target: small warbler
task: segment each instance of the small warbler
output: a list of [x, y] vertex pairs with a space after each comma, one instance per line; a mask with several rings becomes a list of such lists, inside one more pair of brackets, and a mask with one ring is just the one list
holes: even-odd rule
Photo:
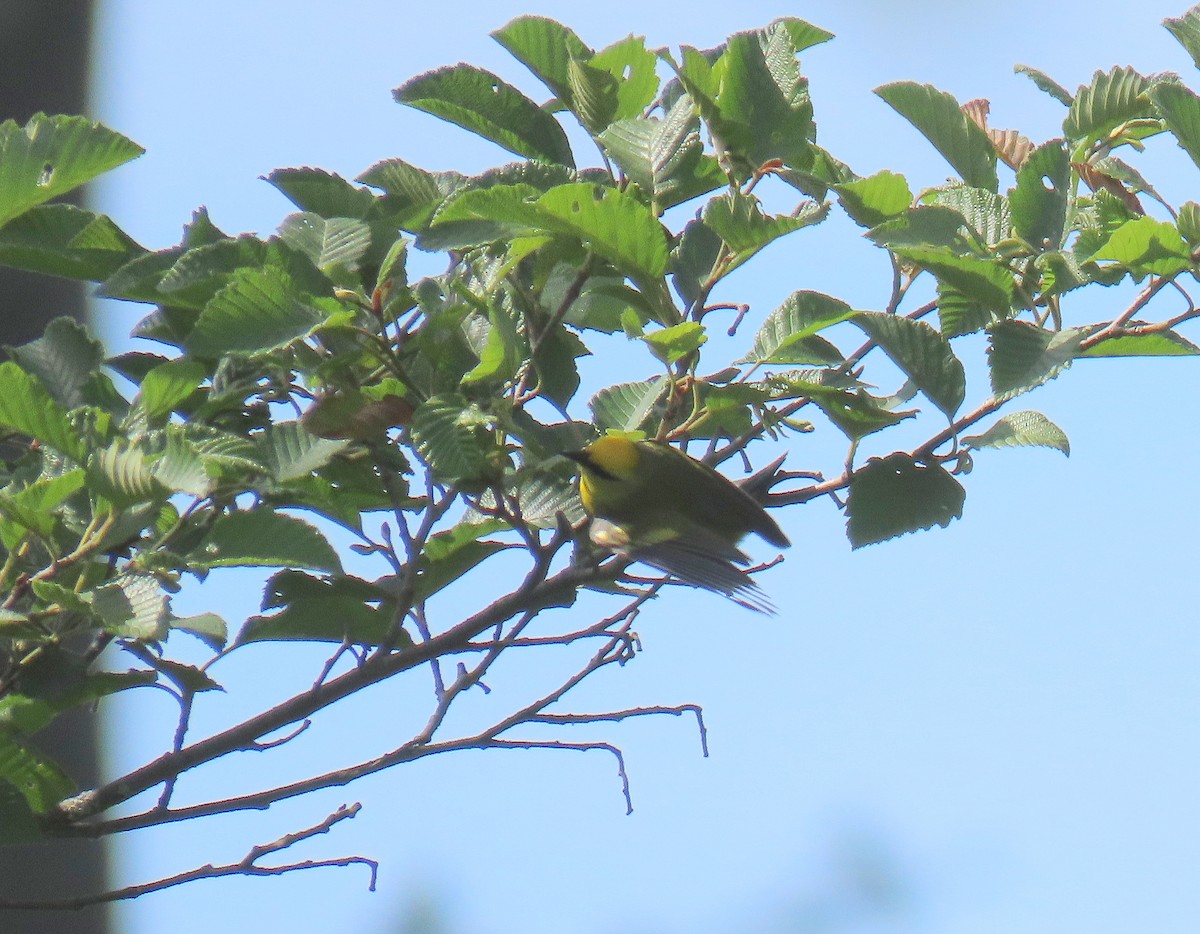
[[687, 584], [719, 593], [742, 605], [761, 612], [773, 612], [773, 607], [744, 568], [751, 560], [736, 544], [752, 531], [780, 549], [791, 543], [760, 503], [744, 489], [715, 470], [666, 443], [606, 436], [579, 450], [564, 455], [580, 464], [580, 499], [592, 521], [590, 536], [594, 543], [662, 570]]

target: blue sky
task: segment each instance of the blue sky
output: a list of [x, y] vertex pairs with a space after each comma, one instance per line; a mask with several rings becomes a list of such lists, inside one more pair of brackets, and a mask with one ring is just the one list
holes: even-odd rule
[[[341, 802], [362, 801], [362, 814], [296, 854], [316, 858], [360, 852], [383, 863], [375, 895], [357, 868], [202, 883], [119, 907], [122, 934], [221, 930], [518, 932], [951, 932], [1192, 931], [1200, 917], [1200, 769], [1195, 496], [1197, 363], [1087, 360], [1016, 406], [1043, 410], [1069, 433], [1073, 457], [1036, 449], [984, 452], [968, 478], [965, 517], [950, 528], [852, 552], [830, 502], [794, 508], [779, 518], [795, 544], [783, 566], [763, 577], [781, 615], [765, 620], [704, 594], [676, 593], [638, 620], [646, 652], [584, 686], [571, 710], [696, 701], [705, 707], [712, 757], [701, 759], [694, 728], [680, 719], [645, 720], [588, 731], [624, 748], [636, 811], [626, 818], [612, 761], [600, 754], [478, 753], [444, 756], [257, 813], [132, 835], [120, 842], [119, 885], [241, 857], [249, 847], [318, 821]], [[864, 175], [885, 167], [907, 173], [914, 189], [940, 183], [951, 171], [870, 89], [892, 80], [928, 81], [964, 99], [990, 97], [993, 126], [1016, 126], [1037, 141], [1056, 135], [1063, 111], [1011, 67], [1030, 63], [1071, 88], [1114, 63], [1196, 77], [1190, 59], [1158, 23], [1183, 5], [914, 2], [610, 4], [463, 2], [455, 6], [211, 1], [200, 5], [108, 0], [98, 28], [94, 114], [149, 150], [96, 188], [97, 205], [149, 248], [169, 246], [199, 203], [226, 232], [271, 232], [292, 207], [260, 177], [276, 167], [315, 165], [349, 176], [394, 155], [427, 168], [477, 171], [509, 157], [459, 130], [392, 103], [391, 88], [438, 65], [470, 60], [543, 97], [545, 92], [486, 34], [521, 12], [545, 13], [571, 26], [595, 48], [635, 31], [656, 44], [708, 46], [786, 12], [838, 33], [836, 41], [805, 53], [822, 143]], [[187, 801], [250, 790], [390, 749], [428, 709], [427, 686], [396, 684], [334, 710], [302, 740], [268, 755], [247, 753], [181, 784]], [[797, 287], [827, 291], [863, 308], [881, 307], [888, 284], [879, 255], [836, 218], [837, 243], [803, 231], [758, 257], [725, 295], [766, 313]], [[200, 733], [237, 720], [246, 707], [308, 683], [320, 656], [299, 647], [246, 649], [215, 672], [230, 686], [196, 720]], [[127, 770], [160, 752], [173, 723], [166, 703], [136, 697], [110, 720], [111, 768]], [[235, 620], [258, 609], [257, 577], [230, 573], [180, 598], [178, 611], [212, 607]], [[1198, 170], [1168, 142], [1153, 143], [1144, 170], [1171, 202], [1196, 198]], [[493, 704], [553, 675], [554, 659], [512, 666]], [[790, 464], [834, 471], [837, 447], [797, 438]], [[145, 309], [106, 304], [97, 311], [105, 334], [119, 342]], [[1076, 313], [1099, 320], [1121, 309], [1121, 292], [1092, 293]], [[396, 926], [425, 907], [443, 927]], [[985, 392], [975, 368], [967, 401]]]

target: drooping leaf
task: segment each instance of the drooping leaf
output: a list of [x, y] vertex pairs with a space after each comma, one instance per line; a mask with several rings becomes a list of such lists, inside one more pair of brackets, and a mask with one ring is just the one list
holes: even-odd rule
[[907, 533], [931, 528], [935, 525], [946, 527], [953, 520], [961, 517], [966, 494], [961, 484], [940, 465], [916, 462], [906, 453], [895, 453], [883, 458], [873, 458], [852, 474], [847, 502], [847, 534], [854, 548], [881, 542]]
[[746, 261], [774, 240], [794, 231], [820, 222], [828, 215], [829, 207], [811, 202], [803, 203], [793, 215], [768, 215], [763, 212], [756, 197], [738, 192], [734, 192], [711, 199], [705, 207], [702, 215], [703, 223], [717, 233], [730, 249], [732, 256], [727, 269], [732, 270]]
[[660, 277], [666, 270], [668, 255], [667, 232], [652, 212], [629, 193], [589, 183], [577, 183], [555, 187], [540, 197], [536, 203], [539, 210], [556, 223], [559, 229], [580, 237], [590, 248], [632, 276], [653, 279]]
[[925, 322], [879, 312], [862, 312], [851, 320], [880, 345], [892, 360], [913, 382], [948, 418], [952, 418], [965, 397], [965, 372], [962, 364], [954, 354], [946, 338]]
[[869, 228], [875, 227], [893, 217], [903, 213], [912, 204], [913, 196], [904, 176], [885, 170], [866, 178], [835, 185], [842, 207], [853, 220], [861, 226]]
[[630, 35], [595, 53], [588, 61], [591, 66], [608, 71], [618, 80], [617, 91], [617, 106], [613, 116], [618, 120], [627, 119], [641, 115], [654, 99], [659, 85], [659, 80], [656, 72], [657, 57], [653, 51], [646, 48], [644, 37]]
[[1189, 155], [1193, 162], [1200, 166], [1200, 97], [1181, 83], [1170, 81], [1162, 81], [1149, 90], [1149, 97], [1162, 115], [1181, 148]]
[[954, 185], [937, 190], [932, 196], [936, 204], [953, 209], [961, 215], [982, 244], [991, 247], [1012, 236], [1012, 218], [1007, 199], [995, 193], [965, 185]]
[[1068, 155], [1063, 140], [1052, 140], [1036, 148], [1017, 171], [1017, 185], [1009, 192], [1009, 201], [1016, 233], [1037, 249], [1054, 249], [1061, 245], [1069, 196], [1070, 171]]
[[461, 522], [452, 529], [436, 534], [429, 539], [422, 554], [415, 583], [415, 593], [419, 599], [426, 599], [455, 581], [494, 554], [513, 546], [496, 541], [480, 540], [485, 536], [505, 527], [504, 523], [493, 520], [482, 523]]
[[135, 504], [166, 500], [168, 491], [155, 475], [154, 463], [145, 446], [140, 443], [132, 443], [124, 437], [118, 437], [104, 447], [91, 453], [86, 466], [89, 486], [119, 508], [126, 508]]
[[1055, 377], [1067, 367], [1078, 353], [1079, 345], [1086, 332], [1079, 329], [1067, 329], [1057, 332], [1044, 329], [1023, 321], [1008, 320], [997, 323], [989, 329], [990, 343], [988, 354], [992, 389], [997, 398], [1008, 399], [1027, 391]]
[[573, 90], [569, 75], [570, 61], [589, 61], [593, 56], [592, 50], [569, 28], [547, 17], [527, 15], [517, 17], [491, 34], [494, 39], [533, 72], [567, 108], [573, 106]]
[[319, 578], [294, 570], [286, 570], [273, 575], [265, 587], [262, 610], [281, 609], [277, 614], [249, 617], [234, 642], [239, 645], [265, 641], [310, 641], [377, 645], [394, 635], [397, 644], [411, 644], [411, 640], [400, 630], [395, 628], [393, 601], [379, 588], [358, 578], [339, 576]]
[[672, 365], [696, 352], [707, 340], [704, 326], [694, 321], [688, 321], [644, 335], [642, 339], [657, 358], [668, 365]]
[[699, 123], [690, 99], [685, 94], [673, 105], [664, 118], [632, 117], [614, 122], [597, 138], [612, 159], [651, 199], [658, 212], [720, 187], [726, 181], [717, 160], [705, 154], [699, 134]]
[[963, 445], [973, 449], [1021, 446], [1041, 446], [1061, 451], [1065, 455], [1070, 456], [1070, 445], [1066, 434], [1042, 413], [1035, 411], [1020, 411], [1002, 417], [982, 434], [962, 438]]
[[996, 156], [994, 146], [984, 131], [964, 113], [953, 96], [934, 87], [913, 82], [897, 82], [876, 88], [875, 92], [925, 136], [957, 172], [966, 184], [992, 192], [997, 191]]
[[0, 788], [8, 786], [19, 792], [27, 809], [23, 818], [12, 800], [6, 801], [4, 807], [5, 816], [14, 820], [16, 827], [0, 830], [5, 839], [29, 839], [41, 835], [29, 814], [43, 814], [76, 790], [73, 782], [55, 762], [43, 754], [26, 746], [10, 735], [0, 733]]
[[932, 273], [940, 284], [944, 283], [989, 311], [996, 317], [1003, 317], [1009, 314], [1016, 300], [1014, 279], [1012, 274], [1000, 261], [972, 256], [956, 256], [944, 250], [915, 248], [895, 248], [895, 252]]
[[1046, 93], [1065, 106], [1070, 107], [1073, 100], [1072, 95], [1064, 88], [1043, 72], [1030, 66], [1017, 64], [1014, 68], [1014, 73], [1026, 75], [1041, 90]]
[[809, 31], [814, 28], [798, 20], [777, 20], [764, 29], [735, 34], [728, 40], [722, 60], [720, 88], [715, 100], [720, 113], [707, 115], [714, 136], [720, 138], [736, 161], [745, 161], [745, 170], [751, 171], [774, 159], [794, 168], [805, 169], [813, 162], [812, 145], [815, 129], [807, 79], [800, 74], [795, 38], [816, 37]]
[[574, 167], [574, 162], [564, 130], [554, 118], [518, 90], [490, 72], [467, 64], [439, 68], [414, 78], [392, 92], [397, 101], [454, 123], [519, 155]]

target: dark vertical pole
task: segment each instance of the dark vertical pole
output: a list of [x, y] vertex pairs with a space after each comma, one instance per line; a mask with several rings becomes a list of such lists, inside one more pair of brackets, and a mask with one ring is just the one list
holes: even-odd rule
[[[88, 63], [94, 0], [0, 0], [0, 121], [12, 118], [23, 124], [34, 112], [87, 114]], [[105, 849], [97, 843], [56, 842], [51, 844], [0, 848], [0, 890], [14, 897], [53, 897], [98, 892], [107, 886]], [[84, 294], [78, 283], [0, 268], [0, 345], [16, 345], [38, 337], [49, 320], [62, 315], [84, 316]], [[39, 744], [80, 783], [92, 786], [98, 777], [97, 718], [89, 711], [80, 711], [37, 737]], [[0, 930], [8, 934], [102, 934], [109, 929], [104, 909], [90, 909], [79, 914], [11, 912], [0, 918]]]

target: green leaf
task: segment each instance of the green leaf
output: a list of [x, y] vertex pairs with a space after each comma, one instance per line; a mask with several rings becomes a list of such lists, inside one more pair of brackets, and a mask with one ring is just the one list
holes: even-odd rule
[[657, 71], [657, 57], [654, 52], [646, 48], [644, 37], [630, 35], [595, 53], [588, 62], [592, 67], [606, 70], [617, 79], [617, 106], [613, 117], [618, 120], [631, 118], [640, 115], [653, 101], [659, 86]]
[[49, 391], [55, 400], [67, 409], [74, 409], [88, 402], [87, 389], [104, 358], [103, 345], [78, 323], [69, 317], [59, 317], [48, 323], [42, 336], [18, 347], [9, 348], [11, 357], [27, 372], [36, 377]]
[[445, 394], [431, 398], [416, 409], [410, 430], [415, 447], [437, 477], [444, 482], [473, 482], [495, 473], [487, 455], [496, 450], [495, 438], [486, 428], [492, 419], [460, 395]]
[[961, 439], [964, 446], [974, 449], [1022, 446], [1041, 446], [1061, 451], [1065, 455], [1070, 456], [1070, 445], [1066, 434], [1042, 413], [1035, 411], [1021, 411], [1004, 416], [981, 435], [965, 437]]
[[181, 403], [193, 395], [207, 375], [206, 368], [197, 361], [177, 357], [151, 369], [142, 381], [137, 400], [149, 419], [153, 421], [168, 415]]
[[299, 421], [273, 423], [255, 439], [260, 458], [277, 481], [283, 483], [309, 475], [327, 465], [334, 456], [346, 448], [349, 442], [345, 440], [331, 440], [318, 437], [307, 431]]
[[1178, 208], [1177, 226], [1181, 234], [1193, 248], [1200, 244], [1200, 204], [1193, 201], [1187, 201]]
[[965, 500], [965, 490], [941, 465], [915, 462], [909, 454], [895, 453], [883, 458], [873, 458], [852, 474], [847, 501], [847, 534], [854, 549], [881, 542], [907, 533], [931, 528], [935, 525], [946, 527], [954, 519], [960, 518]]
[[534, 203], [542, 192], [531, 185], [522, 183], [481, 188], [463, 188], [447, 199], [432, 217], [431, 226], [418, 237], [418, 247], [427, 250], [463, 249], [534, 234], [544, 229], [545, 220]]
[[341, 573], [340, 559], [326, 539], [316, 528], [300, 519], [275, 512], [267, 507], [230, 512], [219, 517], [201, 543], [189, 557], [190, 564], [199, 568], [232, 567], [236, 566], [304, 568], [335, 573]]
[[1009, 202], [1012, 212], [1013, 224], [1018, 235], [1039, 250], [1058, 248], [1062, 242], [1070, 191], [1070, 177], [1069, 158], [1063, 140], [1052, 140], [1034, 149], [1017, 171], [1016, 186], [1009, 192]]
[[794, 371], [770, 376], [767, 381], [775, 398], [808, 398], [823, 411], [833, 424], [853, 442], [918, 414], [916, 410], [899, 411], [888, 407], [882, 399], [872, 396], [861, 388], [853, 391], [820, 380], [826, 379], [831, 371]]
[[720, 91], [717, 97], [719, 120], [708, 115], [714, 136], [720, 139], [738, 161], [744, 160], [750, 171], [776, 158], [792, 168], [807, 168], [813, 161], [812, 142], [816, 138], [807, 80], [800, 74], [793, 34], [802, 35], [811, 28], [797, 20], [777, 20], [764, 29], [736, 34], [729, 39], [722, 60]]
[[558, 229], [578, 236], [593, 250], [632, 276], [647, 279], [657, 279], [665, 273], [668, 259], [668, 234], [652, 211], [629, 193], [589, 183], [578, 183], [554, 187], [535, 202], [542, 213], [555, 221]]
[[610, 157], [651, 200], [656, 213], [713, 190], [725, 183], [724, 175], [716, 159], [705, 154], [699, 134], [699, 123], [690, 99], [685, 94], [673, 105], [664, 118], [637, 117], [616, 121], [598, 136], [598, 140]]
[[167, 635], [167, 625], [170, 617], [167, 597], [163, 592], [159, 580], [150, 574], [124, 574], [90, 594], [92, 609], [106, 630], [121, 637], [149, 641], [161, 641]]
[[106, 216], [94, 214], [71, 204], [38, 205], [11, 221], [0, 230], [0, 264], [50, 275], [97, 281], [105, 279], [126, 263], [146, 252]]
[[391, 159], [375, 164], [355, 179], [359, 182], [382, 189], [388, 194], [387, 203], [397, 213], [397, 225], [407, 230], [419, 230], [425, 226], [436, 207], [461, 181], [462, 177], [452, 173], [435, 175], [399, 159]]
[[10, 553], [16, 548], [26, 533], [30, 531], [43, 538], [48, 538], [60, 520], [55, 510], [62, 502], [84, 487], [86, 479], [83, 469], [77, 468], [52, 478], [42, 477], [22, 490], [14, 491], [10, 488], [0, 493], [0, 541]]
[[572, 30], [554, 20], [545, 17], [528, 15], [518, 17], [491, 34], [494, 39], [535, 74], [567, 108], [573, 107], [573, 89], [570, 78], [570, 62], [574, 60], [587, 62], [593, 57], [593, 52]]
[[1153, 82], [1127, 67], [1113, 67], [1108, 73], [1095, 72], [1090, 85], [1080, 87], [1072, 102], [1063, 127], [1067, 136], [1075, 146], [1104, 138], [1126, 121], [1157, 116], [1147, 94]]
[[[946, 284], [961, 295], [987, 310], [994, 317], [1006, 317], [1016, 301], [1015, 284], [1012, 273], [998, 261], [970, 256], [953, 255], [944, 250], [913, 248], [894, 248], [897, 254], [931, 272], [941, 285]], [[956, 330], [946, 332], [946, 336], [955, 336], [966, 331]]]
[[269, 267], [262, 269], [241, 269], [236, 272], [227, 286], [220, 290], [204, 308], [186, 341], [187, 351], [198, 356], [219, 357], [228, 353], [257, 353], [278, 349], [305, 337], [326, 321], [328, 316], [313, 305], [307, 296], [297, 288], [289, 275], [279, 268]]
[[892, 217], [902, 214], [909, 208], [914, 198], [904, 176], [885, 170], [869, 177], [833, 186], [846, 213], [859, 225], [868, 228], [875, 227]]
[[978, 252], [978, 245], [970, 238], [963, 216], [956, 210], [934, 205], [923, 206], [910, 209], [902, 215], [886, 221], [868, 232], [867, 237], [881, 247], [896, 250], [908, 248], [935, 248], [956, 256], [974, 255]]
[[453, 123], [522, 156], [572, 166], [574, 162], [564, 130], [553, 117], [519, 91], [490, 72], [464, 63], [431, 71], [410, 80], [393, 92], [397, 101]]
[[1043, 72], [1031, 66], [1017, 64], [1014, 68], [1015, 73], [1025, 75], [1040, 89], [1067, 107], [1071, 106], [1073, 98], [1069, 92]]
[[1200, 165], [1200, 97], [1182, 84], [1171, 81], [1164, 81], [1150, 89], [1149, 96], [1165, 120], [1169, 129], [1174, 135], [1179, 145], [1199, 167]]
[[[262, 610], [282, 608], [282, 612], [269, 616], [253, 616], [248, 619], [235, 640], [236, 645], [265, 641], [311, 641], [378, 645], [388, 638], [393, 626], [394, 602], [378, 588], [357, 578], [339, 576], [328, 579], [317, 578], [297, 571], [287, 570], [274, 574], [265, 587]], [[400, 644], [411, 644], [411, 640], [400, 633]]]
[[200, 310], [212, 299], [219, 290], [230, 282], [233, 275], [245, 267], [262, 265], [267, 259], [267, 244], [253, 236], [245, 235], [232, 239], [225, 239], [188, 249], [162, 276], [155, 287], [153, 300], [168, 303], [174, 306]]
[[791, 232], [820, 222], [828, 215], [829, 206], [808, 202], [801, 205], [793, 215], [767, 215], [762, 212], [756, 197], [736, 191], [711, 199], [705, 207], [702, 216], [704, 224], [716, 232], [734, 254], [725, 270], [736, 268], [773, 241]]
[[543, 469], [527, 469], [520, 472], [512, 492], [516, 496], [522, 519], [535, 528], [556, 528], [560, 512], [573, 525], [586, 516], [571, 478], [553, 470], [552, 462]]
[[724, 248], [724, 242], [712, 229], [698, 219], [692, 219], [684, 228], [671, 255], [671, 272], [675, 289], [689, 306], [696, 302], [702, 294], [704, 286], [708, 284]]
[[935, 191], [932, 196], [936, 204], [956, 211], [962, 216], [981, 244], [991, 247], [1012, 236], [1012, 219], [1007, 199], [995, 193], [965, 185], [953, 185]]
[[327, 274], [332, 274], [338, 267], [352, 271], [356, 270], [371, 244], [371, 228], [361, 220], [345, 217], [325, 218], [313, 213], [292, 214], [284, 220], [279, 230], [281, 238], [295, 249], [309, 257], [317, 268]]
[[[16, 785], [6, 780], [4, 774], [0, 772], [0, 845], [9, 845], [39, 841], [43, 838], [43, 834], [29, 805]], [[9, 751], [16, 743], [6, 738], [0, 738], [0, 761], [8, 761]]]
[[153, 463], [151, 470], [153, 479], [170, 491], [184, 493], [197, 497], [205, 497], [211, 494], [215, 486], [214, 475], [219, 475], [219, 468], [203, 455], [200, 448], [188, 436], [194, 429], [193, 425], [171, 425], [167, 427], [165, 449]]
[[172, 616], [169, 622], [170, 629], [188, 632], [193, 635], [214, 651], [219, 651], [224, 648], [228, 640], [228, 624], [223, 618], [216, 614], [208, 612], [188, 617], [176, 617]]
[[696, 322], [689, 321], [644, 335], [642, 338], [656, 358], [668, 365], [672, 365], [681, 360], [694, 354], [707, 340], [704, 326]]
[[1088, 348], [1078, 355], [1081, 357], [1180, 356], [1191, 356], [1200, 354], [1200, 347], [1172, 331], [1155, 331], [1146, 333], [1124, 334], [1108, 338]]
[[31, 208], [71, 191], [95, 177], [141, 155], [144, 150], [127, 138], [85, 118], [73, 116], [49, 116], [38, 112], [22, 127], [11, 119], [0, 123], [0, 227], [23, 214]]
[[1171, 277], [1191, 266], [1190, 251], [1186, 242], [1173, 224], [1146, 216], [1123, 223], [1109, 238], [1103, 247], [1089, 257], [1089, 261], [1111, 260], [1135, 273], [1147, 273]]
[[[23, 798], [29, 812], [42, 815], [75, 791], [75, 785], [62, 769], [50, 759], [39, 752], [23, 745], [11, 736], [0, 734], [0, 787], [6, 784], [16, 789]], [[6, 816], [14, 810], [11, 800], [5, 808]], [[19, 838], [24, 837], [24, 832], [13, 834]], [[1, 831], [7, 837], [12, 831]]]
[[1200, 68], [1200, 8], [1193, 7], [1180, 17], [1176, 18], [1167, 18], [1163, 20], [1163, 25], [1180, 43], [1191, 57], [1194, 63]]
[[959, 103], [953, 96], [930, 85], [911, 82], [897, 82], [876, 88], [875, 92], [922, 133], [956, 171], [966, 184], [992, 192], [998, 189], [995, 148], [985, 131], [961, 110]]
[[824, 339], [814, 337], [818, 332], [839, 323], [853, 319], [857, 313], [841, 300], [816, 292], [798, 290], [767, 316], [755, 337], [752, 351], [740, 362], [774, 364], [834, 364], [842, 362], [843, 355]]
[[14, 361], [0, 362], [0, 428], [23, 433], [40, 441], [77, 461], [83, 461], [85, 454], [83, 441], [73, 429], [64, 410], [48, 393], [40, 380], [25, 371]]
[[376, 196], [367, 190], [358, 188], [339, 176], [320, 169], [305, 167], [278, 169], [265, 176], [265, 180], [278, 189], [302, 211], [312, 213], [330, 219], [335, 217], [365, 219], [377, 202]]
[[946, 338], [925, 322], [879, 312], [862, 312], [851, 320], [880, 345], [885, 352], [908, 377], [948, 418], [952, 418], [965, 397], [965, 373], [962, 364], [954, 354]]
[[617, 94], [618, 80], [606, 70], [594, 68], [588, 62], [578, 58], [571, 58], [568, 62], [568, 80], [572, 91], [570, 108], [590, 135], [596, 135], [609, 125], [615, 117], [618, 103]]
[[105, 447], [92, 452], [87, 462], [87, 474], [90, 487], [103, 496], [120, 510], [135, 504], [159, 501], [167, 498], [167, 490], [155, 475], [154, 466], [142, 444], [135, 444], [123, 437], [118, 437]]
[[1079, 346], [1085, 332], [1079, 329], [1068, 329], [1058, 332], [1050, 331], [1022, 321], [1006, 320], [997, 323], [990, 328], [990, 344], [988, 352], [992, 391], [998, 399], [1008, 399], [1034, 388], [1055, 377], [1066, 368], [1078, 354]]
[[490, 521], [480, 524], [475, 524], [464, 522], [447, 531], [436, 534], [429, 539], [421, 556], [415, 586], [415, 593], [418, 599], [426, 599], [455, 581], [495, 553], [514, 546], [494, 541], [478, 541], [481, 537], [504, 527], [503, 523]]
[[646, 381], [613, 385], [600, 391], [589, 402], [595, 424], [601, 430], [635, 431], [641, 429], [646, 422], [658, 409], [667, 387], [666, 381], [660, 376]]
[[503, 382], [516, 374], [525, 356], [515, 322], [502, 308], [494, 306], [489, 308], [487, 317], [488, 327], [485, 340], [479, 351], [479, 364], [464, 375], [460, 382], [465, 385], [487, 382]]

